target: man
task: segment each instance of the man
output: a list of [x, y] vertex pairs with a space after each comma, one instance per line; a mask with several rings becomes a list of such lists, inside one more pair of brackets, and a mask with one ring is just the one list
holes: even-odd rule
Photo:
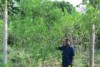
[[63, 46], [57, 48], [57, 50], [61, 50], [62, 52], [62, 67], [66, 67], [71, 66], [72, 67], [74, 54], [74, 50], [73, 49], [70, 45], [70, 40], [69, 39], [65, 39], [65, 41], [63, 45]]

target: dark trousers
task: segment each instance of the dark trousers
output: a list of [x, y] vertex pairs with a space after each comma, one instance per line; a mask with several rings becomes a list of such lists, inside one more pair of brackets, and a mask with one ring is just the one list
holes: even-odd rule
[[62, 65], [62, 67], [68, 67], [70, 65]]

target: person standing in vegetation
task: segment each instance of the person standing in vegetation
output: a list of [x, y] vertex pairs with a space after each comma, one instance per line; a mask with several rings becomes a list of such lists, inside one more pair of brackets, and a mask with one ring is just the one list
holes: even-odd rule
[[65, 39], [64, 44], [63, 42], [63, 46], [55, 48], [58, 50], [61, 50], [62, 52], [62, 67], [66, 67], [71, 66], [72, 67], [73, 63], [74, 54], [74, 50], [70, 45], [70, 40], [69, 39]]

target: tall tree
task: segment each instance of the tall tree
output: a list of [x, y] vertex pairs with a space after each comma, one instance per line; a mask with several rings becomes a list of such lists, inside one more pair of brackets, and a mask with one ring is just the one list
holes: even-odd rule
[[94, 50], [95, 38], [95, 24], [94, 26], [93, 24], [92, 29], [90, 33], [90, 67], [94, 67]]
[[4, 3], [4, 21], [3, 26], [4, 24], [3, 29], [3, 60], [4, 64], [7, 64], [7, 0], [5, 0]]
[[83, 4], [87, 4], [89, 1], [89, 4], [93, 6], [96, 10], [100, 10], [100, 0], [83, 0]]
[[[75, 8], [71, 3], [63, 1], [59, 2], [60, 1], [54, 1], [53, 4], [54, 6], [59, 8], [63, 11], [61, 12], [65, 12], [67, 10], [68, 13], [71, 14], [74, 12], [72, 11], [76, 11]], [[66, 10], [65, 11], [65, 9], [66, 9]]]

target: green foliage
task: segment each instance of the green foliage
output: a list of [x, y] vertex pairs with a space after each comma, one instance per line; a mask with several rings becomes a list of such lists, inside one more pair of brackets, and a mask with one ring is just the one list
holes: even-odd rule
[[96, 9], [100, 9], [100, 0], [89, 0], [91, 5]]
[[1, 43], [2, 45], [2, 34], [3, 30], [2, 32], [3, 28], [3, 22], [4, 21], [0, 20], [0, 50], [2, 46]]

